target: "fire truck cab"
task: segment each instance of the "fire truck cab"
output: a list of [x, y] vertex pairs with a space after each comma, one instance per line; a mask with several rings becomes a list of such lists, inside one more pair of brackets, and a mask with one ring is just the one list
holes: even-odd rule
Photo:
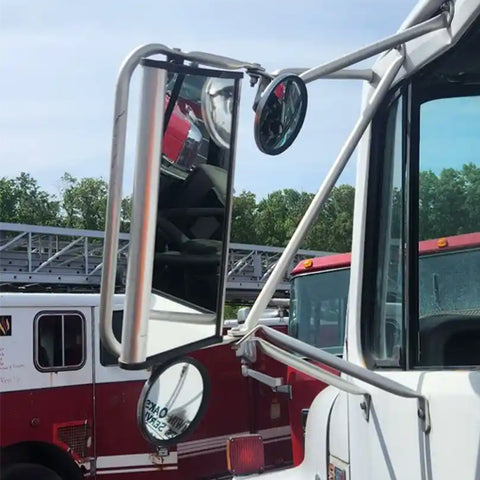
[[[227, 343], [212, 350], [200, 350], [192, 354], [193, 361], [201, 363], [208, 372], [212, 400], [192, 435], [163, 449], [156, 448], [143, 437], [137, 425], [136, 407], [144, 384], [151, 374], [151, 369], [126, 371], [119, 368], [117, 359], [101, 344], [99, 332], [99, 295], [71, 293], [0, 293], [0, 479], [5, 480], [20, 479], [71, 480], [84, 478], [122, 479], [139, 478], [147, 480], [161, 476], [166, 479], [220, 478], [228, 474], [225, 452], [228, 437], [255, 433], [264, 437], [265, 468], [291, 465], [291, 455], [287, 396], [242, 375], [235, 353]], [[258, 372], [281, 378], [285, 377], [285, 367], [260, 354], [257, 364]], [[114, 297], [113, 326], [116, 337], [120, 340], [123, 317], [124, 295]], [[287, 334], [288, 319], [272, 316], [264, 321], [271, 327]], [[235, 321], [230, 323], [230, 329], [239, 323]]]

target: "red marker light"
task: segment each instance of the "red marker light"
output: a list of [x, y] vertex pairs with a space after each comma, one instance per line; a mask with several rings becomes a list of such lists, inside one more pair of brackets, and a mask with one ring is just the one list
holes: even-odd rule
[[302, 264], [305, 269], [308, 269], [312, 267], [313, 265], [313, 261], [312, 259], [308, 259], [304, 261], [303, 262]]
[[448, 240], [445, 238], [441, 238], [437, 240], [437, 247], [440, 248], [444, 248], [448, 246]]

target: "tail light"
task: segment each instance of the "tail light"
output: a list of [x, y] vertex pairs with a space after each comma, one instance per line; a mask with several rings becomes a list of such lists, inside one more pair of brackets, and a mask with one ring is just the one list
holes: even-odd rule
[[228, 470], [235, 475], [245, 475], [263, 472], [265, 464], [263, 438], [259, 435], [247, 435], [236, 437], [231, 437], [227, 442], [227, 450], [226, 448]]

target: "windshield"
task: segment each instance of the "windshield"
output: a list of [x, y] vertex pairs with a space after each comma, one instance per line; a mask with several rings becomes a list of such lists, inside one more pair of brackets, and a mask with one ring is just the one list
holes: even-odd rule
[[472, 250], [446, 253], [438, 255], [432, 255], [421, 258], [419, 271], [420, 313], [420, 320], [427, 315], [460, 311], [480, 310], [480, 249]]
[[350, 268], [302, 275], [294, 278], [292, 282], [291, 295], [289, 334], [293, 337], [334, 354], [341, 354], [343, 348], [345, 320], [347, 304]]
[[[443, 231], [442, 235], [475, 234], [480, 228], [478, 213], [480, 177], [479, 157], [480, 145], [478, 130], [480, 123], [480, 95], [465, 95], [470, 88], [456, 86], [450, 97], [450, 89], [444, 88], [444, 98], [428, 99], [420, 104], [419, 189], [419, 240], [434, 237], [436, 232]], [[430, 257], [419, 263], [419, 302], [418, 329], [420, 342], [416, 360], [420, 366], [466, 366], [479, 364], [478, 354], [480, 343], [480, 292], [478, 279], [480, 271], [478, 249]]]
[[[343, 348], [350, 268], [338, 270], [327, 270], [298, 276], [292, 279], [289, 332], [293, 337], [334, 354], [341, 354]], [[425, 318], [423, 327], [428, 328], [432, 322], [431, 317], [445, 316], [455, 312], [464, 312], [468, 314], [480, 310], [480, 248], [470, 248], [457, 251], [451, 251], [421, 256], [419, 262], [420, 323]], [[387, 338], [386, 345], [387, 353], [392, 354], [399, 334], [395, 321], [401, 309], [400, 300], [393, 297], [386, 305], [387, 328], [385, 333]], [[389, 282], [394, 285], [394, 280], [390, 278]]]

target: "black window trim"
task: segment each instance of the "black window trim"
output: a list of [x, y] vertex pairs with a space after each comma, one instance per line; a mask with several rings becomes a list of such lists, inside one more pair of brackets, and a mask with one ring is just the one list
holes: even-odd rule
[[404, 358], [404, 369], [409, 371], [412, 367], [417, 346], [418, 330], [418, 256], [419, 248], [418, 244], [419, 186], [418, 166], [419, 138], [418, 117], [414, 114], [413, 103], [412, 84], [410, 81], [405, 88], [403, 139], [405, 173], [404, 182], [404, 200], [405, 214], [403, 219], [404, 239], [406, 243], [403, 248], [405, 257], [403, 274], [404, 330], [403, 342]]
[[330, 268], [319, 270], [311, 271], [309, 272], [307, 271], [303, 273], [299, 274], [297, 274], [291, 278], [291, 281], [293, 281], [297, 278], [313, 275], [318, 274], [323, 274], [340, 271], [343, 270], [350, 270], [352, 266], [344, 266], [340, 267]]
[[[375, 313], [375, 296], [377, 274], [379, 258], [378, 243], [378, 235], [382, 200], [381, 196], [383, 183], [378, 180], [382, 178], [385, 165], [384, 157], [386, 142], [386, 135], [385, 126], [392, 107], [397, 100], [401, 101], [402, 115], [402, 134], [403, 180], [404, 184], [403, 193], [403, 205], [405, 205], [407, 191], [405, 187], [406, 172], [405, 167], [406, 154], [408, 141], [408, 123], [404, 123], [410, 112], [408, 107], [409, 93], [404, 81], [393, 90], [389, 94], [380, 107], [372, 122], [371, 129], [371, 136], [369, 174], [367, 186], [367, 206], [365, 236], [365, 247], [363, 265], [361, 312], [361, 341], [363, 353], [367, 368], [371, 369], [394, 370], [405, 369], [405, 349], [406, 339], [405, 324], [406, 310], [403, 311], [404, 321], [402, 327], [403, 332], [402, 341], [402, 354], [398, 365], [384, 362], [378, 363], [372, 354], [372, 334], [373, 320]], [[402, 295], [405, 296], [405, 285], [402, 285]], [[403, 271], [404, 281], [409, 277]]]
[[[371, 143], [367, 209], [362, 301], [362, 320], [361, 333], [363, 354], [369, 369], [402, 369], [406, 370], [419, 369], [438, 369], [438, 367], [418, 366], [418, 330], [419, 326], [418, 309], [418, 279], [419, 211], [418, 207], [419, 189], [420, 108], [422, 104], [432, 100], [470, 96], [480, 96], [480, 85], [466, 85], [454, 84], [431, 88], [417, 84], [415, 76], [396, 88], [384, 102], [372, 123], [372, 139]], [[370, 331], [371, 323], [367, 324], [366, 319], [372, 319], [375, 311], [375, 283], [378, 261], [376, 235], [379, 225], [381, 201], [381, 183], [377, 180], [382, 177], [385, 143], [384, 126], [393, 103], [402, 96], [402, 140], [404, 173], [403, 180], [403, 203], [406, 210], [403, 220], [405, 261], [403, 267], [403, 306], [404, 304], [402, 355], [400, 365], [386, 364], [378, 365], [371, 354]]]
[[[98, 362], [100, 367], [105, 368], [113, 368], [111, 367], [119, 368], [118, 357], [114, 356], [103, 343], [99, 335], [98, 342]], [[121, 315], [120, 324], [120, 337], [123, 327], [124, 311], [124, 307], [114, 307], [112, 311], [112, 325], [113, 333], [118, 342], [121, 343], [121, 338], [117, 337], [115, 329], [117, 320], [116, 321], [115, 314], [119, 311]]]
[[[87, 347], [86, 349], [87, 340], [86, 321], [85, 316], [81, 311], [75, 310], [44, 310], [37, 313], [34, 318], [33, 327], [33, 359], [35, 368], [42, 373], [58, 372], [65, 371], [80, 370], [85, 366], [87, 359]], [[43, 367], [39, 364], [38, 357], [39, 350], [38, 347], [39, 343], [38, 342], [39, 337], [38, 334], [38, 324], [41, 317], [46, 316], [63, 316], [62, 321], [65, 322], [64, 317], [67, 315], [76, 315], [81, 318], [82, 332], [82, 362], [76, 365], [70, 366], [54, 367], [56, 366], [48, 367]], [[64, 343], [61, 347], [64, 348]]]

